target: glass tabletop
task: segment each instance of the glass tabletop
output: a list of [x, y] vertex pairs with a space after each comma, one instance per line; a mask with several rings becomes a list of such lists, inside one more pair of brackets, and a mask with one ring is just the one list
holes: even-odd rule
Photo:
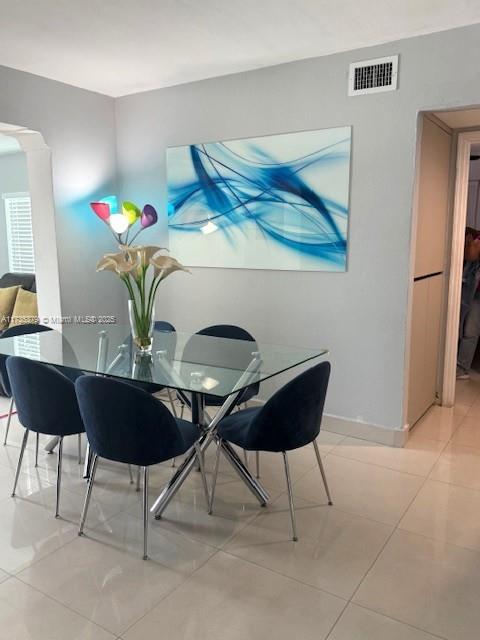
[[185, 391], [224, 397], [313, 359], [326, 355], [329, 350], [321, 348], [314, 349], [222, 338], [179, 332], [155, 331], [151, 355], [141, 355], [134, 346], [127, 326], [117, 325], [106, 326], [82, 324], [78, 325], [64, 325], [61, 332], [54, 330], [0, 339], [0, 354], [5, 356], [18, 355], [45, 363], [91, 373], [99, 373], [123, 379], [143, 382]]

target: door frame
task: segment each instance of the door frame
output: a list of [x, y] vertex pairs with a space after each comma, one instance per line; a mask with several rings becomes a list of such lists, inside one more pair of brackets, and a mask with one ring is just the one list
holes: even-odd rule
[[458, 132], [456, 160], [456, 168], [451, 241], [451, 252], [448, 291], [443, 377], [442, 392], [442, 405], [449, 407], [454, 405], [455, 399], [456, 369], [459, 328], [464, 250], [470, 164], [470, 153], [472, 144], [480, 144], [480, 131]]

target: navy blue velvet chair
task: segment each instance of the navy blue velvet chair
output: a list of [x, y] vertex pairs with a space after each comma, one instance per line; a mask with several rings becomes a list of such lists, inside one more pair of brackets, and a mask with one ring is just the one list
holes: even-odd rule
[[12, 493], [14, 497], [30, 430], [37, 433], [37, 453], [38, 451], [38, 433], [59, 437], [58, 452], [56, 504], [55, 517], [59, 516], [63, 445], [63, 437], [71, 435], [80, 434], [85, 431], [79, 410], [76, 396], [74, 383], [54, 367], [21, 357], [13, 356], [7, 358], [6, 366], [13, 396], [16, 404], [19, 421], [25, 429]]
[[208, 505], [209, 498], [203, 464], [203, 458], [199, 450], [198, 440], [201, 434], [197, 426], [187, 421], [174, 418], [164, 404], [143, 390], [121, 381], [104, 377], [82, 376], [75, 383], [78, 402], [93, 456], [89, 482], [78, 533], [82, 536], [94, 482], [98, 459], [102, 458], [143, 468], [143, 494], [144, 560], [148, 558], [148, 477], [149, 467], [183, 454], [195, 446], [201, 468], [206, 500]]
[[[11, 398], [8, 415], [4, 441], [4, 445], [6, 445], [12, 416], [14, 407], [14, 399], [11, 392], [11, 388], [6, 368], [6, 364], [7, 356], [0, 354], [0, 384], [1, 390], [5, 396]], [[22, 335], [41, 332], [50, 330], [50, 328], [43, 325], [35, 324], [25, 324], [23, 325], [16, 325], [7, 329], [0, 335], [0, 339]]]
[[[252, 346], [252, 351], [256, 351], [256, 342], [254, 337], [246, 330], [236, 325], [220, 324], [206, 327], [198, 331], [195, 335], [201, 335], [236, 340], [242, 340], [254, 343]], [[185, 344], [183, 358], [189, 362], [202, 361], [202, 353], [197, 351], [202, 348], [200, 347], [194, 337]], [[235, 407], [239, 408], [241, 404], [245, 404], [259, 393], [260, 383], [256, 383], [246, 388], [236, 401]], [[185, 393], [177, 392], [177, 396], [181, 404], [181, 418], [183, 415], [185, 405], [192, 409], [192, 419], [196, 421], [195, 409], [192, 405], [190, 399]], [[204, 394], [203, 400], [205, 405], [221, 407], [226, 399], [208, 394]], [[256, 463], [257, 469], [257, 478], [259, 475], [259, 458], [257, 453]], [[250, 358], [247, 358], [244, 364], [245, 368], [250, 364]], [[249, 463], [245, 452], [245, 464]], [[175, 461], [171, 462], [174, 466]]]
[[[201, 335], [236, 340], [248, 341], [254, 343], [252, 346], [252, 351], [256, 351], [256, 343], [255, 339], [249, 332], [242, 328], [235, 325], [220, 324], [207, 327], [197, 332], [197, 335]], [[240, 397], [237, 400], [236, 404], [239, 405], [246, 403], [259, 393], [260, 383], [255, 383], [244, 390]], [[195, 340], [186, 343], [184, 350], [184, 358], [188, 360], [195, 361]], [[226, 398], [221, 398], [207, 394], [205, 397], [205, 404], [212, 406], [221, 406], [225, 402]], [[250, 361], [250, 356], [245, 360], [245, 369]]]
[[314, 447], [327, 496], [329, 506], [332, 503], [326, 477], [316, 439], [319, 434], [331, 367], [329, 362], [323, 362], [309, 369], [292, 380], [274, 394], [263, 407], [246, 409], [232, 414], [220, 421], [217, 432], [219, 440], [216, 457], [213, 482], [210, 497], [210, 514], [213, 509], [213, 503], [222, 439], [249, 451], [281, 452], [283, 456], [288, 490], [293, 536], [293, 540], [297, 540], [297, 536], [292, 488], [288, 462], [287, 452], [312, 443]]

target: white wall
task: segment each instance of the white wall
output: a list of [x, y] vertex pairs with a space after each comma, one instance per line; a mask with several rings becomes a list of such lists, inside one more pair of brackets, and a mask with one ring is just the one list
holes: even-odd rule
[[115, 248], [113, 240], [90, 210], [88, 203], [116, 190], [116, 160], [114, 102], [112, 98], [0, 66], [0, 122], [23, 126], [40, 132], [52, 151], [53, 176], [62, 309], [62, 314], [121, 314], [125, 307], [125, 296], [119, 283], [106, 275], [95, 273], [95, 264], [102, 254]]
[[[480, 103], [479, 71], [471, 61], [478, 58], [479, 25], [327, 57], [307, 60], [120, 98], [116, 102], [118, 163], [123, 194], [141, 202], [150, 201], [165, 212], [165, 152], [166, 146], [320, 128], [353, 125], [351, 200], [348, 272], [344, 274], [210, 269], [194, 269], [193, 275], [174, 274], [159, 296], [158, 316], [172, 321], [180, 329], [196, 329], [213, 322], [233, 322], [244, 326], [261, 340], [310, 346], [329, 346], [333, 370], [326, 410], [331, 414], [392, 429], [401, 429], [405, 420], [402, 414], [412, 200], [417, 115], [419, 111]], [[348, 62], [400, 53], [399, 91], [367, 96], [347, 97]], [[150, 233], [150, 241], [165, 243], [166, 224]]]
[[4, 204], [2, 197], [3, 194], [8, 193], [29, 192], [25, 153], [21, 152], [2, 154], [0, 156], [0, 276], [9, 271], [9, 261], [6, 230], [6, 222]]

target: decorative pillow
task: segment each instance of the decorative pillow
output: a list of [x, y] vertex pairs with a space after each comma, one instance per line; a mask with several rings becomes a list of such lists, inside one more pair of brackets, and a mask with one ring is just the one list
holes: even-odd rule
[[12, 286], [14, 287], [0, 288], [0, 331], [4, 330], [9, 326], [10, 320], [20, 286]]
[[11, 317], [10, 326], [13, 326], [25, 324], [35, 324], [39, 322], [38, 316], [37, 299], [37, 294], [20, 288], [17, 294]]

